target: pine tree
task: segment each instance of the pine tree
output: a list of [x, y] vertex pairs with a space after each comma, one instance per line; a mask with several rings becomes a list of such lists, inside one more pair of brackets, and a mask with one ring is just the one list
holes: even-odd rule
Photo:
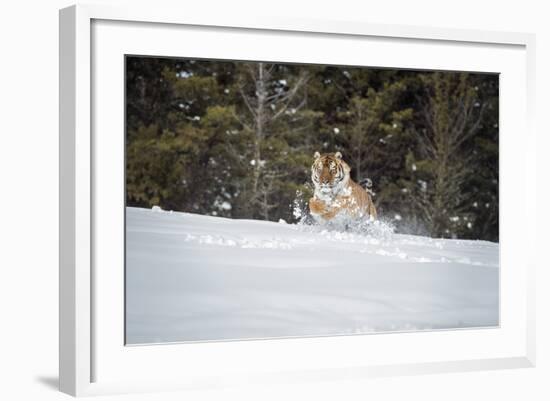
[[[251, 181], [246, 193], [241, 194], [243, 199], [242, 205], [247, 207], [246, 215], [262, 218], [266, 220], [270, 219], [270, 211], [277, 206], [278, 201], [273, 195], [279, 188], [279, 181], [288, 174], [268, 155], [288, 154], [288, 145], [277, 133], [283, 130], [285, 117], [298, 111], [305, 105], [305, 97], [300, 93], [307, 81], [307, 75], [304, 71], [292, 78], [284, 79], [285, 65], [258, 63], [244, 63], [239, 66], [241, 71], [237, 84], [238, 91], [241, 97], [244, 108], [234, 115], [244, 129], [251, 134], [250, 150], [246, 155], [250, 159], [251, 171]], [[256, 209], [256, 215], [249, 209]]]
[[440, 237], [457, 235], [471, 218], [467, 210], [472, 195], [466, 184], [469, 178], [474, 174], [471, 151], [464, 145], [479, 131], [486, 105], [481, 103], [467, 73], [436, 72], [421, 75], [420, 79], [425, 91], [425, 95], [417, 99], [422, 126], [414, 129], [418, 143], [416, 156], [409, 155], [408, 167], [411, 179], [408, 184], [411, 199], [422, 217], [431, 235]]

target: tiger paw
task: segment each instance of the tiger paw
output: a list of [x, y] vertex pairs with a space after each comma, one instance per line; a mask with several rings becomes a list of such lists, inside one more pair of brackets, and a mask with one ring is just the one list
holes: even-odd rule
[[325, 213], [326, 213], [327, 209], [325, 202], [319, 199], [315, 198], [310, 198], [309, 202], [309, 206], [310, 212], [313, 215], [321, 215]]

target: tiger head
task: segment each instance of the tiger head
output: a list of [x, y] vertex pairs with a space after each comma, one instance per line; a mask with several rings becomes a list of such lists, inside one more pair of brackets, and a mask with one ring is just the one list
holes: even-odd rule
[[342, 156], [341, 152], [321, 154], [315, 151], [314, 160], [312, 167], [312, 178], [315, 188], [315, 192], [320, 195], [327, 196], [338, 193], [348, 182], [350, 175], [350, 168], [348, 164], [342, 160]]

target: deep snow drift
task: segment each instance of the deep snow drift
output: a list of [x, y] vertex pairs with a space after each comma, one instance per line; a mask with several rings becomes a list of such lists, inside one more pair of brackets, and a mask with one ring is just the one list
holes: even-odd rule
[[126, 267], [126, 339], [128, 344], [298, 336], [332, 335], [371, 332], [497, 326], [499, 313], [499, 244], [484, 241], [444, 240], [407, 235], [388, 234], [377, 237], [323, 230], [319, 228], [250, 220], [235, 220], [191, 214], [132, 208], [127, 208]]

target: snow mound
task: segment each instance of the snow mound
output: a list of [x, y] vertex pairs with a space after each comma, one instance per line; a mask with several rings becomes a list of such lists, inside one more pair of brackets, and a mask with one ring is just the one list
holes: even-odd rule
[[387, 331], [404, 331], [497, 326], [499, 306], [499, 244], [482, 241], [450, 240], [395, 234], [385, 226], [374, 224], [368, 232], [341, 232], [320, 227], [248, 220], [240, 220], [148, 209], [127, 208], [126, 249], [126, 339], [129, 344], [349, 334]]

